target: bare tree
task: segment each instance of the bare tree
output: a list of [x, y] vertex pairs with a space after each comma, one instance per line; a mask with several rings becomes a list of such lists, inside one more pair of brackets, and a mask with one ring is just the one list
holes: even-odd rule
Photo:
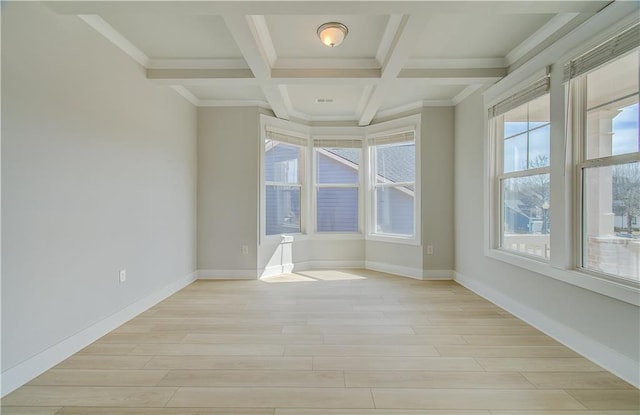
[[613, 166], [612, 182], [613, 186], [613, 210], [616, 215], [626, 217], [626, 225], [627, 231], [631, 234], [633, 230], [633, 218], [640, 215], [640, 163], [635, 162], [626, 164], [618, 165]]

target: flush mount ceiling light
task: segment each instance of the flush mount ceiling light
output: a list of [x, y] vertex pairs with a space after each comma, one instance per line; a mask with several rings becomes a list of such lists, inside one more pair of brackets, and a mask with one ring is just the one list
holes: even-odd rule
[[348, 28], [344, 24], [337, 22], [329, 22], [321, 25], [317, 30], [317, 34], [324, 45], [331, 47], [340, 45], [347, 35], [348, 33]]

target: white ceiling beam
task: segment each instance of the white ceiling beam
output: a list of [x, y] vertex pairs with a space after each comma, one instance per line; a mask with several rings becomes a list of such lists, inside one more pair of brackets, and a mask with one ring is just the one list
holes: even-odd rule
[[282, 58], [278, 58], [273, 66], [274, 69], [380, 69], [381, 65], [376, 59], [364, 58]]
[[279, 118], [288, 119], [289, 115], [283, 98], [277, 86], [271, 80], [271, 66], [269, 56], [269, 52], [265, 50], [265, 46], [261, 40], [253, 18], [235, 14], [223, 16], [226, 25], [246, 61], [269, 103], [275, 115]]
[[421, 78], [421, 79], [425, 78], [429, 79], [440, 78], [454, 79], [458, 78], [471, 79], [488, 79], [501, 78], [507, 75], [507, 68], [501, 67], [497, 68], [452, 68], [430, 69], [402, 69], [398, 75], [398, 78]]
[[468, 86], [455, 96], [451, 99], [453, 105], [457, 105], [472, 94], [483, 86], [483, 84], [473, 84]]
[[200, 100], [190, 91], [185, 87], [181, 85], [172, 85], [171, 88], [186, 99], [188, 101], [194, 105], [197, 106], [201, 105], [200, 104]]
[[150, 69], [249, 69], [249, 68], [244, 59], [162, 59], [150, 58], [146, 66]]
[[395, 36], [388, 53], [384, 60], [379, 83], [374, 89], [367, 102], [358, 121], [360, 125], [368, 125], [374, 117], [381, 105], [383, 99], [387, 94], [396, 78], [408, 60], [410, 54], [413, 50], [421, 32], [424, 30], [424, 21], [414, 16], [404, 15], [399, 25]]
[[394, 40], [397, 33], [402, 22], [402, 15], [400, 14], [390, 15], [382, 37], [377, 50], [376, 55], [376, 60], [381, 67], [386, 58], [389, 54]]
[[90, 26], [124, 52], [143, 67], [147, 68], [150, 60], [149, 57], [123, 36], [107, 22], [98, 15], [79, 15], [78, 17], [84, 21]]
[[571, 13], [561, 13], [556, 15], [530, 36], [514, 48], [507, 54], [505, 58], [507, 65], [511, 65], [527, 54], [551, 36], [560, 30], [580, 14], [572, 11]]
[[159, 83], [167, 83], [180, 84], [184, 81], [192, 81], [201, 80], [206, 83], [210, 79], [225, 80], [230, 80], [239, 79], [252, 81], [253, 85], [257, 83], [251, 69], [147, 69], [146, 74], [148, 79], [153, 80]]
[[410, 58], [404, 68], [405, 69], [441, 69], [484, 68], [498, 68], [507, 67], [507, 61], [503, 58], [469, 58], [447, 59], [419, 58]]
[[297, 78], [308, 79], [316, 78], [335, 79], [379, 79], [381, 76], [381, 69], [274, 69], [271, 71], [271, 75], [275, 82], [279, 78], [284, 78], [293, 79]]
[[315, 14], [326, 15], [330, 9], [331, 14], [362, 14], [365, 6], [367, 14], [429, 14], [446, 13], [450, 14], [469, 13], [478, 15], [527, 13], [534, 14], [554, 14], [570, 12], [597, 12], [611, 1], [606, 0], [600, 1], [589, 0], [547, 1], [488, 1], [478, 0], [454, 1], [448, 0], [416, 1], [412, 0], [402, 1], [370, 1], [364, 6], [362, 0], [331, 1], [329, 7], [326, 1], [315, 0], [307, 1], [258, 0], [250, 1], [219, 0], [182, 2], [178, 1], [78, 1], [45, 1], [47, 5], [59, 14], [105, 14], [117, 12], [132, 13], [197, 14], [238, 15], [306, 15]]

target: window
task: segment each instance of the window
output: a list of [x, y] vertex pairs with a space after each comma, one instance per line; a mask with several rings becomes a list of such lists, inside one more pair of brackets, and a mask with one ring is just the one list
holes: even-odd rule
[[577, 146], [579, 238], [578, 265], [583, 269], [624, 279], [640, 280], [640, 228], [637, 223], [640, 212], [640, 181], [639, 84], [638, 79], [640, 54], [637, 48], [637, 39], [640, 34], [640, 27], [636, 26], [569, 63], [565, 70], [565, 78], [570, 79], [570, 90], [572, 95], [574, 136]]
[[526, 89], [502, 101], [489, 109], [490, 124], [495, 150], [494, 159], [495, 163], [496, 199], [495, 206], [499, 208], [497, 228], [499, 237], [498, 244], [500, 248], [526, 255], [547, 259], [550, 255], [550, 243], [551, 219], [549, 214], [550, 202], [550, 125], [549, 78], [545, 77]]
[[379, 235], [412, 238], [416, 237], [416, 155], [415, 132], [409, 131], [374, 137], [370, 139], [369, 146], [370, 146], [371, 174], [370, 181], [372, 189], [372, 233]]
[[301, 233], [303, 229], [302, 220], [304, 191], [303, 186], [305, 174], [304, 167], [305, 139], [291, 135], [267, 130], [264, 151], [264, 182], [265, 235]]
[[316, 232], [334, 232], [353, 233], [359, 231], [359, 193], [361, 154], [362, 143], [358, 140], [319, 139], [314, 141], [315, 177]]

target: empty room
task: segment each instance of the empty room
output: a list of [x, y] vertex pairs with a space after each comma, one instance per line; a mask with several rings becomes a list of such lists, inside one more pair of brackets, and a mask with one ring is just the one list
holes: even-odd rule
[[640, 415], [640, 3], [631, 0], [485, 1], [284, 0], [112, 1], [1, 1], [1, 342], [1, 415], [313, 415]]

